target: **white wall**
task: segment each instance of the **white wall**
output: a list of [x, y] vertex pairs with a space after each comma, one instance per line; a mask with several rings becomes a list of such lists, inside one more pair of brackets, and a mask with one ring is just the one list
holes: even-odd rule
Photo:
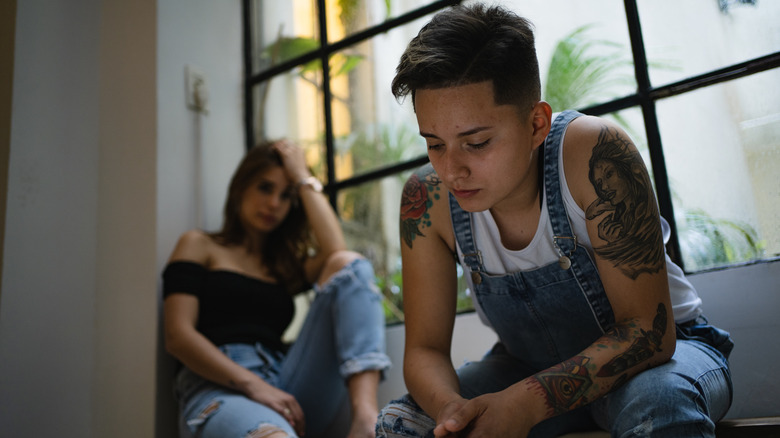
[[[173, 363], [159, 348], [159, 272], [178, 235], [188, 228], [217, 226], [227, 178], [243, 152], [240, 2], [216, 2], [205, 0], [146, 0], [127, 2], [96, 0], [26, 0], [17, 4], [13, 97], [0, 321], [0, 436], [29, 437], [52, 431], [64, 437], [103, 437], [174, 436], [169, 372]], [[184, 65], [195, 65], [206, 75], [210, 94], [210, 113], [199, 120], [184, 105]], [[196, 167], [199, 162], [207, 163], [200, 172]]]
[[[161, 272], [180, 234], [191, 228], [215, 229], [221, 225], [223, 203], [230, 176], [244, 152], [242, 93], [243, 76], [242, 72], [241, 1], [187, 0], [158, 0], [157, 90], [158, 96], [158, 128], [157, 253], [155, 275]], [[158, 437], [169, 437], [175, 434], [175, 405], [171, 390], [174, 363], [158, 343], [157, 348], [159, 369], [157, 377], [156, 431]], [[185, 66], [196, 68], [206, 77], [209, 101], [207, 114], [199, 114], [185, 107]]]

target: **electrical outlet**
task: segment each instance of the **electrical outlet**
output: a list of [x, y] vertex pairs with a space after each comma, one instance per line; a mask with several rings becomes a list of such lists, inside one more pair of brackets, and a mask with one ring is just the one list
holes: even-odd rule
[[185, 85], [186, 101], [187, 107], [197, 112], [207, 113], [208, 93], [206, 79], [202, 72], [197, 69], [190, 66], [185, 66]]

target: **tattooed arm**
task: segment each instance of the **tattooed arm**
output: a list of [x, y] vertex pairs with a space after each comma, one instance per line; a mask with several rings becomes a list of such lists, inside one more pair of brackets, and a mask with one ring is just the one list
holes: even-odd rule
[[532, 426], [543, 420], [585, 405], [607, 394], [641, 371], [662, 364], [670, 359], [675, 349], [675, 330], [669, 294], [659, 215], [647, 172], [635, 147], [621, 129], [598, 118], [585, 116], [577, 119], [568, 128], [564, 145], [564, 164], [567, 182], [574, 198], [586, 214], [588, 234], [594, 249], [597, 269], [615, 315], [616, 325], [577, 355], [521, 381], [503, 391], [474, 398], [461, 407], [437, 428], [437, 436], [445, 436], [449, 433], [467, 431], [467, 436], [525, 436]]
[[570, 125], [564, 144], [564, 165], [567, 181], [575, 200], [585, 212], [588, 232], [594, 251], [597, 268], [614, 313], [616, 325], [579, 355], [535, 376], [529, 383], [546, 399], [548, 414], [555, 415], [588, 403], [602, 396], [643, 370], [662, 364], [670, 359], [675, 349], [674, 319], [670, 300], [660, 219], [650, 179], [641, 157], [628, 136], [621, 128], [602, 119], [586, 116], [576, 120]]
[[449, 213], [447, 192], [430, 165], [426, 165], [409, 178], [404, 188], [401, 204], [400, 225], [404, 287], [404, 303], [406, 334], [404, 361], [404, 377], [407, 388], [417, 403], [433, 418], [437, 417], [443, 406], [455, 400], [460, 400], [458, 382], [450, 357], [450, 351], [456, 307], [457, 285], [454, 251], [455, 244]]

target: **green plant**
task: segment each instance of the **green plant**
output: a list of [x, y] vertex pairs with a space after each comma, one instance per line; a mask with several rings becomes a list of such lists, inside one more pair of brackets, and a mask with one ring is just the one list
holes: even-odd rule
[[632, 62], [623, 46], [614, 42], [589, 38], [586, 33], [595, 25], [589, 24], [575, 29], [556, 44], [549, 66], [544, 94], [544, 98], [552, 107], [555, 112], [576, 108], [582, 108], [611, 97], [615, 97], [617, 92], [635, 84], [631, 71]]
[[765, 242], [761, 240], [756, 230], [748, 224], [743, 222], [713, 217], [703, 210], [699, 209], [688, 209], [683, 211], [683, 220], [678, 222], [679, 240], [684, 264], [688, 271], [702, 270], [719, 266], [758, 259], [764, 255]]

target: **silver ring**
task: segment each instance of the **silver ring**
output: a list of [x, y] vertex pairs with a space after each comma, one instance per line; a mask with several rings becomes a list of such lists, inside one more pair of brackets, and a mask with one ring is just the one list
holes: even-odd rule
[[284, 408], [283, 412], [285, 416], [286, 414], [288, 417], [291, 413], [291, 410], [288, 408]]

